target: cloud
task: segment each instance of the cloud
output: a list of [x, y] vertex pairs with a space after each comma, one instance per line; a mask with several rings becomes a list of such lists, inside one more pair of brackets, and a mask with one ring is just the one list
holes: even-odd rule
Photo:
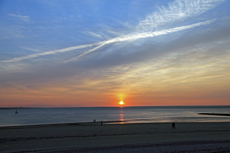
[[106, 41], [104, 41], [88, 44], [70, 47], [62, 49], [49, 51], [41, 53], [29, 55], [27, 56], [15, 58], [8, 60], [4, 60], [1, 62], [15, 62], [27, 59], [35, 58], [41, 56], [49, 55], [53, 54], [66, 52], [74, 50], [82, 49], [91, 47], [96, 46], [98, 46], [94, 48], [84, 52], [78, 56], [69, 60], [65, 61], [67, 62], [77, 60], [81, 57], [96, 50], [105, 45], [108, 44], [114, 43], [127, 41], [131, 41], [143, 38], [154, 37], [180, 31], [192, 28], [203, 25], [206, 25], [211, 23], [215, 21], [215, 19], [214, 19], [203, 22], [201, 22], [194, 24], [190, 24], [192, 25], [178, 27], [164, 30], [160, 31], [150, 32], [140, 33], [127, 35], [119, 37], [114, 38]]
[[28, 47], [20, 47], [22, 48], [30, 51], [37, 52], [42, 52], [42, 50], [30, 48]]
[[9, 16], [14, 17], [22, 21], [29, 22], [30, 20], [31, 19], [27, 16], [18, 15], [14, 14], [9, 14]]
[[117, 37], [109, 40], [107, 41], [102, 42], [101, 44], [94, 48], [83, 53], [78, 56], [67, 61], [67, 62], [77, 60], [81, 57], [96, 50], [101, 47], [107, 44], [121, 42], [128, 41], [132, 41], [138, 39], [151, 37], [155, 37], [157, 36], [169, 34], [171, 33], [180, 31], [192, 28], [203, 25], [209, 24], [215, 21], [215, 19], [207, 21], [204, 22], [201, 22], [194, 24], [191, 25], [178, 27], [164, 30], [160, 31], [150, 32], [134, 34], [130, 35], [126, 35], [121, 37]]
[[54, 54], [66, 52], [79, 49], [91, 47], [97, 45], [101, 44], [100, 43], [100, 42], [96, 43], [95, 43], [83, 45], [75, 46], [62, 49], [57, 50], [53, 50], [41, 53], [34, 54], [26, 56], [15, 58], [8, 60], [4, 60], [1, 62], [7, 62], [5, 63], [12, 62], [17, 62], [23, 60], [34, 58], [41, 56], [49, 55]]
[[189, 0], [191, 1], [183, 0], [175, 0], [174, 2], [168, 3], [168, 7], [160, 7], [159, 6], [158, 11], [154, 12], [146, 17], [146, 19], [140, 22], [136, 28], [139, 30], [147, 31], [154, 30], [156, 27], [170, 23], [172, 24], [174, 22], [184, 20], [190, 17], [196, 16], [201, 14], [202, 13], [206, 12], [206, 11], [211, 9], [217, 5], [221, 2], [225, 1], [223, 0]]
[[95, 37], [101, 38], [103, 37], [99, 34], [93, 32], [89, 32], [89, 34]]
[[[227, 41], [225, 37], [229, 38], [229, 34], [225, 31], [229, 31], [229, 25], [225, 30], [223, 26], [218, 28], [202, 30], [204, 32], [197, 31], [199, 35], [193, 32], [189, 36], [187, 32], [185, 37], [181, 37], [172, 41], [163, 44], [157, 43], [152, 43], [146, 47], [140, 47], [138, 52], [123, 56], [120, 53], [126, 52], [129, 48], [127, 50], [123, 48], [121, 52], [118, 51], [110, 53], [102, 58], [91, 58], [88, 60], [83, 60], [80, 62], [58, 63], [54, 65], [49, 63], [44, 62], [42, 65], [25, 64], [25, 69], [23, 70], [23, 65], [17, 65], [21, 67], [21, 69], [14, 66], [10, 73], [6, 67], [6, 74], [2, 73], [0, 82], [3, 90], [4, 88], [18, 86], [25, 88], [41, 91], [46, 91], [45, 88], [49, 86], [49, 92], [58, 92], [60, 95], [64, 93], [57, 91], [61, 88], [66, 88], [65, 93], [75, 95], [76, 92], [86, 92], [89, 94], [102, 93], [118, 93], [122, 90], [128, 93], [133, 92], [137, 94], [144, 94], [149, 93], [154, 94], [157, 92], [165, 96], [169, 91], [174, 93], [180, 90], [187, 92], [191, 90], [195, 90], [196, 86], [207, 80], [214, 79], [217, 77], [225, 78], [227, 79], [229, 60], [229, 40]], [[215, 37], [224, 30], [226, 35], [224, 36]], [[6, 65], [12, 65], [21, 63], [8, 63]], [[115, 45], [120, 46], [120, 44]], [[16, 68], [16, 73], [14, 72]]]
[[[94, 43], [76, 46], [69, 47], [61, 49], [48, 51], [21, 57], [0, 61], [5, 63], [12, 62], [16, 62], [24, 60], [38, 57], [48, 55], [67, 52], [75, 50], [84, 49], [88, 49], [76, 57], [66, 60], [65, 62], [75, 61], [87, 54], [93, 52], [102, 47], [108, 44], [111, 44], [121, 42], [133, 41], [139, 39], [164, 35], [192, 28], [203, 25], [209, 24], [215, 21], [215, 19], [197, 23], [185, 26], [180, 26], [175, 28], [171, 28], [159, 31], [154, 31], [155, 27], [168, 23], [172, 23], [179, 20], [183, 20], [190, 17], [198, 15], [214, 7], [218, 4], [224, 0], [202, 0], [204, 1], [197, 0], [187, 1], [183, 0], [181, 1], [177, 0], [168, 4], [168, 7], [160, 7], [158, 11], [151, 14], [147, 16], [145, 20], [141, 21], [136, 27], [136, 31], [129, 34], [115, 37], [108, 40], [98, 42]], [[16, 17], [23, 21], [30, 20], [28, 16], [17, 15], [13, 14], [9, 14], [9, 16]], [[101, 37], [101, 35], [91, 32], [90, 34], [97, 37]], [[144, 30], [146, 32], [140, 32]]]
[[[227, 94], [229, 90], [229, 67], [230, 55], [229, 51], [230, 33], [229, 18], [220, 18], [211, 20], [202, 18], [202, 22], [193, 20], [172, 26], [170, 23], [181, 21], [194, 16], [198, 14], [191, 11], [189, 16], [177, 16], [171, 20], [170, 11], [174, 9], [172, 4], [180, 4], [187, 5], [185, 1], [175, 1], [164, 8], [160, 8], [158, 12], [162, 17], [152, 16], [152, 19], [148, 21], [137, 24], [136, 29], [123, 29], [115, 28], [110, 31], [106, 30], [111, 28], [92, 29], [92, 33], [83, 31], [88, 37], [93, 37], [96, 42], [80, 45], [73, 44], [68, 47], [54, 50], [34, 49], [34, 44], [22, 44], [24, 48], [24, 54], [29, 52], [31, 55], [20, 57], [9, 59], [0, 62], [0, 69], [1, 73], [0, 84], [1, 96], [15, 97], [37, 95], [40, 102], [44, 94], [49, 101], [51, 96], [58, 98], [65, 95], [66, 99], [74, 96], [74, 103], [79, 96], [89, 97], [89, 96], [99, 95], [104, 98], [109, 94], [113, 96], [118, 93], [123, 93], [130, 96], [141, 95], [141, 97], [148, 97], [149, 95], [159, 97], [165, 97], [169, 96], [180, 97], [187, 94], [195, 97], [193, 93], [197, 93], [201, 95], [205, 92], [209, 93], [212, 88], [215, 92], [220, 90], [219, 97]], [[210, 0], [211, 6], [204, 6], [205, 1], [194, 1], [190, 0], [191, 3], [198, 2], [203, 8], [210, 9], [219, 3], [216, 1]], [[154, 25], [156, 19], [157, 28], [151, 27], [151, 21]], [[82, 40], [82, 35], [74, 37]], [[67, 41], [63, 43], [71, 44], [72, 42]], [[196, 11], [200, 14], [203, 10]], [[51, 45], [53, 44], [47, 41], [47, 44]], [[44, 48], [47, 46], [37, 45]], [[217, 10], [210, 11], [211, 14]], [[64, 37], [69, 35], [66, 32]], [[48, 55], [57, 55], [55, 56], [46, 56]], [[66, 60], [66, 64], [62, 62]], [[166, 24], [166, 26], [160, 25]], [[41, 59], [36, 57], [42, 57]]]

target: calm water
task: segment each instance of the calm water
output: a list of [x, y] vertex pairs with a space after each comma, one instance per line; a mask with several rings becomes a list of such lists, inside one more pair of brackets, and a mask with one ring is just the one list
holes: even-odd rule
[[0, 109], [0, 126], [28, 125], [35, 124], [61, 123], [80, 122], [91, 122], [95, 119], [98, 121], [111, 121], [118, 120], [127, 121], [127, 123], [133, 123], [140, 122], [138, 123], [151, 122], [212, 122], [230, 122], [230, 116], [218, 116], [200, 115], [197, 113], [223, 113], [230, 114], [230, 106], [178, 106], [176, 107], [125, 107], [121, 108], [111, 107], [102, 107], [80, 108], [25, 108], [17, 109], [18, 113], [19, 114], [15, 114], [15, 109]]

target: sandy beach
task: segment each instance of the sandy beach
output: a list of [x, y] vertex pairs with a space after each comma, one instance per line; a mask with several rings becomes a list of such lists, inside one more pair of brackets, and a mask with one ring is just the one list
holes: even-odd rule
[[147, 123], [125, 124], [103, 124], [103, 126], [99, 123], [84, 123], [58, 124], [44, 125], [22, 126], [0, 127], [0, 152], [76, 152], [230, 152], [230, 122], [221, 122], [214, 123], [199, 122], [195, 123], [176, 123], [176, 129], [171, 128], [171, 123]]

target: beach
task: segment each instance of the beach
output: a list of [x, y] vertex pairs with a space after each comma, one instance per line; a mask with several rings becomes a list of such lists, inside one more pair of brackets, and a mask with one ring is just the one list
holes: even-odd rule
[[38, 125], [16, 126], [0, 127], [0, 152], [76, 152], [230, 152], [230, 122], [206, 122], [176, 123], [175, 130], [171, 126], [172, 123], [145, 123], [123, 124], [102, 124], [98, 122], [96, 123], [74, 123], [54, 124]]

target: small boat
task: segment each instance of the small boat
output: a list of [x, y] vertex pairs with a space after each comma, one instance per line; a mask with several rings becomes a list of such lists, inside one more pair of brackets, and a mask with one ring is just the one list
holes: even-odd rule
[[18, 114], [18, 111], [16, 109], [15, 114]]

